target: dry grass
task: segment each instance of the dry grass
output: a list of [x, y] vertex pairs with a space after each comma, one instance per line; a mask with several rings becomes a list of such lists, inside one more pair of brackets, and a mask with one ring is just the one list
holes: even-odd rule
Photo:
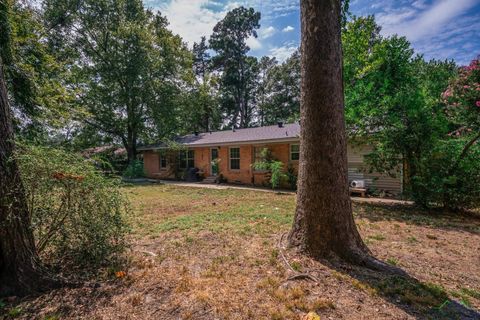
[[354, 205], [357, 226], [375, 256], [403, 268], [411, 275], [411, 279], [384, 276], [370, 271], [339, 264], [320, 263], [289, 251], [286, 256], [296, 269], [311, 273], [320, 281], [285, 281], [289, 274], [280, 258], [277, 243], [280, 235], [289, 230], [295, 206], [295, 196], [243, 190], [217, 190], [156, 185], [124, 188], [130, 197], [134, 212], [131, 218], [133, 247], [125, 276], [104, 282], [85, 284], [82, 288], [57, 290], [38, 297], [4, 303], [4, 318], [37, 319], [300, 319], [310, 311], [316, 311], [324, 319], [406, 319], [451, 318], [451, 314], [443, 313], [450, 298], [476, 309], [480, 309], [480, 221], [474, 218], [431, 215], [401, 207], [377, 207], [369, 205]]

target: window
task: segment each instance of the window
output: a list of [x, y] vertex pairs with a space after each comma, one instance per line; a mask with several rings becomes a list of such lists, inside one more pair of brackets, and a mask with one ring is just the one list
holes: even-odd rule
[[297, 144], [292, 144], [290, 147], [290, 160], [294, 161], [299, 160], [300, 150], [300, 146]]
[[[256, 164], [264, 162], [267, 158], [268, 150], [268, 148], [258, 146], [260, 147], [254, 147], [254, 159], [253, 163]], [[264, 172], [267, 171], [256, 166], [254, 166], [254, 171], [259, 172]]]
[[189, 150], [185, 151], [181, 151], [179, 157], [179, 165], [180, 169], [183, 169], [192, 168], [195, 166], [194, 163], [194, 150]]
[[235, 170], [239, 170], [240, 168], [240, 148], [230, 148], [230, 169]]
[[267, 149], [264, 147], [254, 147], [254, 163], [261, 162], [265, 160], [265, 158], [263, 154], [262, 153], [264, 149]]
[[160, 159], [159, 161], [160, 165], [160, 169], [166, 169], [167, 167], [167, 159], [165, 155], [164, 154], [160, 154], [162, 155], [159, 155]]

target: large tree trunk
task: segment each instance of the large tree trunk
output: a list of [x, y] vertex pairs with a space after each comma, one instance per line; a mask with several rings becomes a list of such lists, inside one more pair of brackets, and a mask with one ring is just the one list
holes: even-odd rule
[[134, 162], [137, 158], [137, 153], [136, 146], [137, 144], [136, 133], [132, 126], [128, 125], [127, 132], [127, 139], [122, 142], [124, 142], [124, 146], [126, 150], [127, 154], [128, 164], [130, 164]]
[[301, 51], [302, 72], [301, 93], [301, 146], [296, 213], [292, 230], [289, 235], [289, 245], [315, 258], [328, 258], [336, 256], [351, 262], [379, 268], [385, 265], [371, 257], [358, 232], [353, 218], [348, 186], [346, 143], [342, 70], [341, 27], [340, 22], [341, 0], [301, 0], [301, 20], [302, 26]]
[[53, 283], [45, 274], [41, 268], [36, 251], [24, 189], [16, 162], [13, 158], [14, 142], [11, 113], [9, 105], [5, 82], [4, 81], [2, 63], [0, 59], [0, 187], [0, 296], [13, 295], [22, 295], [40, 291], [50, 287]]

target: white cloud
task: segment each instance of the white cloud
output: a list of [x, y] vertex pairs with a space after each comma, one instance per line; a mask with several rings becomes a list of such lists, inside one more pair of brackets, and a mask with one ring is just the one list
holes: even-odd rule
[[246, 44], [250, 47], [251, 50], [258, 50], [263, 47], [262, 46], [261, 42], [256, 38], [252, 36], [246, 40]]
[[208, 9], [205, 5], [213, 5], [209, 0], [173, 0], [167, 4], [162, 4], [158, 7], [154, 7], [154, 9], [160, 9], [163, 15], [165, 15], [170, 23], [169, 28], [179, 35], [191, 46], [194, 42], [198, 42], [202, 36], [209, 36], [212, 32], [213, 28], [217, 22], [223, 18], [226, 12], [220, 11], [216, 12]]
[[276, 57], [279, 62], [283, 62], [284, 61], [291, 56], [294, 51], [297, 50], [298, 46], [293, 43], [287, 43], [280, 47], [275, 47], [270, 49], [269, 52], [271, 57]]
[[425, 0], [417, 0], [412, 3], [412, 6], [416, 8], [423, 9], [427, 7], [428, 5]]
[[446, 24], [464, 13], [476, 4], [477, 0], [441, 0], [428, 7], [421, 1], [414, 2], [413, 7], [402, 8], [390, 13], [382, 13], [377, 15], [378, 21], [383, 28], [383, 33], [388, 34], [393, 34], [395, 33], [406, 36], [409, 40], [414, 41], [436, 34], [443, 32]]
[[260, 29], [259, 34], [260, 38], [265, 39], [266, 39], [272, 36], [276, 33], [277, 30], [272, 26], [268, 26], [270, 27]]
[[290, 32], [294, 30], [294, 27], [293, 27], [289, 25], [282, 29], [282, 32]]

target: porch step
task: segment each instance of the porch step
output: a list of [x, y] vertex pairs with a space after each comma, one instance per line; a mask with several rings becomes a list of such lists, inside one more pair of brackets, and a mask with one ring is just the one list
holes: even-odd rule
[[217, 177], [215, 176], [210, 176], [206, 177], [203, 181], [202, 179], [202, 183], [207, 184], [214, 184], [216, 181]]

